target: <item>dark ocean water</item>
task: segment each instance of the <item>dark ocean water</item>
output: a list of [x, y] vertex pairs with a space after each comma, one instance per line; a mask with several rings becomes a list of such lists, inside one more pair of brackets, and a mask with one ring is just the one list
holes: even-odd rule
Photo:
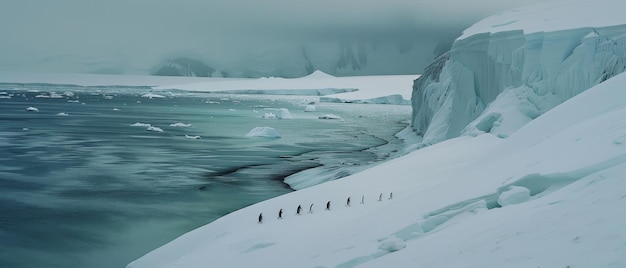
[[[356, 165], [381, 161], [385, 157], [366, 149], [391, 142], [398, 143], [392, 135], [404, 127], [410, 115], [410, 107], [387, 105], [318, 104], [319, 113], [304, 113], [307, 97], [234, 96], [177, 92], [158, 92], [163, 98], [147, 98], [141, 96], [151, 91], [147, 88], [89, 88], [55, 85], [6, 85], [0, 85], [0, 267], [120, 267], [178, 236], [239, 208], [292, 191], [282, 180], [286, 176], [308, 168], [324, 165], [336, 165], [348, 161]], [[281, 138], [245, 137], [249, 130], [259, 126], [270, 126], [282, 134]], [[283, 107], [290, 109], [294, 120], [262, 119], [261, 115]], [[333, 113], [341, 116], [344, 120], [319, 120], [320, 113]], [[160, 128], [163, 132], [148, 131], [146, 126], [130, 126], [136, 122]], [[171, 126], [176, 123], [190, 124], [190, 127]], [[27, 111], [27, 107], [35, 107], [40, 111]]]

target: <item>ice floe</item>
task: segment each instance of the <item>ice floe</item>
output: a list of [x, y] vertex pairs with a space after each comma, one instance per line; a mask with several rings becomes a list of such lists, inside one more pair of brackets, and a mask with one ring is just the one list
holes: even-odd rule
[[278, 131], [273, 128], [269, 127], [256, 127], [249, 131], [249, 133], [245, 136], [252, 137], [261, 137], [276, 138], [280, 138], [281, 136]]
[[146, 123], [137, 122], [132, 124], [129, 126], [136, 127], [149, 127], [153, 125]]
[[178, 122], [176, 123], [171, 124], [168, 126], [175, 127], [190, 127], [193, 125], [180, 122]]
[[159, 132], [164, 132], [161, 128], [152, 126], [150, 126], [146, 128], [146, 131]]

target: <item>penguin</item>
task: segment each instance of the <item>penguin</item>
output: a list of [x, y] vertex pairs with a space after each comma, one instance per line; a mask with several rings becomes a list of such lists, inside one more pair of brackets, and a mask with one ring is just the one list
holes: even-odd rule
[[382, 201], [382, 192], [379, 196], [379, 197], [378, 201]]
[[348, 197], [346, 203], [346, 207], [350, 207], [350, 203], [351, 203], [350, 197]]
[[393, 193], [391, 192], [389, 196], [389, 200], [391, 200], [393, 197]]
[[360, 204], [364, 204], [364, 196], [363, 194]]
[[300, 215], [302, 208], [300, 204], [297, 208], [297, 210], [296, 214], [299, 215]]
[[262, 213], [260, 213], [258, 219], [258, 223], [261, 224], [263, 219]]
[[311, 204], [309, 209], [308, 213], [312, 213], [311, 214], [313, 213], [312, 210], [314, 204]]
[[279, 210], [278, 219], [282, 219], [283, 210], [281, 209]]
[[331, 202], [329, 200], [326, 205], [326, 210], [330, 210], [330, 206]]

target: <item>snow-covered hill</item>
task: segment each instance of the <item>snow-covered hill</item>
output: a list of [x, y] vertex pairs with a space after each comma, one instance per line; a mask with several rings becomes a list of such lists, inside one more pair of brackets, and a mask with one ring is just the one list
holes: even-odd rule
[[[451, 52], [441, 58], [416, 82], [414, 93], [414, 126], [432, 145], [351, 176], [291, 193], [241, 209], [186, 234], [131, 263], [128, 267], [404, 267], [626, 267], [626, 214], [620, 212], [626, 204], [626, 74], [619, 74], [624, 71], [625, 27], [617, 25], [618, 20], [605, 23], [604, 15], [626, 8], [622, 0], [599, 0], [592, 6], [581, 0], [569, 0], [501, 14], [476, 24], [490, 27], [471, 28], [456, 42]], [[587, 28], [578, 23], [569, 29], [566, 22], [584, 18]], [[562, 21], [565, 26], [556, 29], [549, 21]], [[301, 215], [295, 215], [299, 204], [305, 209]], [[541, 21], [549, 32], [541, 32]], [[526, 31], [530, 24], [540, 28]], [[276, 218], [282, 208], [282, 219]], [[258, 223], [261, 212], [264, 220]], [[324, 209], [330, 201], [330, 210]]]
[[[430, 144], [458, 136], [464, 133], [491, 132], [505, 136], [546, 111], [581, 92], [623, 71], [626, 66], [626, 19], [619, 13], [626, 7], [624, 1], [616, 0], [585, 1], [581, 0], [564, 0], [509, 11], [486, 19], [469, 28], [456, 40], [451, 51], [435, 61], [415, 83], [412, 100], [414, 108], [413, 127], [417, 133], [424, 136], [424, 142]], [[501, 124], [507, 124], [506, 129], [497, 129]], [[466, 128], [469, 122], [475, 121], [470, 127]]]

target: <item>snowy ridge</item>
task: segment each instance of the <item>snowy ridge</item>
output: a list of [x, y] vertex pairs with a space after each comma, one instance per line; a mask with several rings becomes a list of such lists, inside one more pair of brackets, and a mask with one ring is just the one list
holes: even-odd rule
[[[624, 71], [626, 67], [626, 19], [622, 16], [616, 16], [606, 21], [603, 11], [607, 9], [620, 10], [626, 7], [623, 1], [605, 0], [594, 2], [594, 8], [589, 7], [590, 3], [576, 0], [545, 4], [554, 9], [539, 5], [531, 8], [516, 10], [481, 21], [466, 31], [464, 35], [455, 42], [450, 52], [436, 60], [414, 84], [412, 101], [414, 109], [412, 127], [419, 135], [423, 135], [425, 144], [431, 144], [464, 134], [474, 134], [494, 131], [497, 136], [505, 137], [536, 117], [566, 100], [603, 81]], [[506, 19], [512, 19], [517, 22], [498, 27], [487, 26]], [[550, 26], [553, 20], [563, 21], [564, 25]], [[570, 25], [577, 28], [563, 28], [571, 21], [579, 21]], [[586, 23], [599, 27], [582, 26]], [[544, 27], [547, 31], [538, 31]]]
[[[626, 27], [584, 22], [595, 27], [545, 28], [552, 31], [525, 32], [524, 24], [513, 21], [499, 24], [495, 27], [458, 39], [451, 52], [438, 58], [415, 84], [412, 98], [414, 109], [413, 126], [430, 146], [344, 178], [294, 192], [241, 209], [188, 233], [129, 264], [129, 268], [152, 267], [251, 267], [260, 264], [270, 267], [612, 267], [626, 267], [626, 214], [620, 212], [626, 204], [625, 186], [626, 160], [626, 99], [624, 65]], [[625, 7], [621, 1], [606, 0], [593, 3], [621, 10]], [[571, 10], [586, 9], [585, 1], [559, 2], [572, 4]], [[297, 205], [307, 208], [313, 203], [313, 213], [295, 214]], [[541, 15], [544, 9], [530, 8], [527, 16]], [[577, 16], [574, 12], [556, 12], [560, 16]], [[257, 224], [259, 213], [263, 213], [263, 222]], [[281, 220], [277, 218], [280, 209], [285, 211]], [[331, 210], [323, 210], [328, 201], [331, 205]], [[349, 196], [352, 201], [351, 206], [345, 204]]]
[[[621, 74], [584, 92], [533, 120], [504, 140], [488, 134], [455, 138], [422, 149], [351, 176], [288, 194], [241, 209], [182, 236], [132, 263], [127, 267], [251, 267], [259, 263], [269, 267], [502, 267], [624, 267], [626, 263], [626, 236], [623, 231], [626, 226], [626, 214], [619, 212], [626, 203], [624, 175], [626, 171], [626, 94], [622, 87], [626, 82], [626, 74]], [[313, 203], [313, 213], [295, 214], [298, 204], [307, 209]], [[284, 209], [283, 219], [276, 219], [279, 209]], [[262, 224], [256, 223], [260, 212], [265, 218]], [[331, 201], [331, 211], [323, 210], [327, 201]], [[353, 198], [350, 206], [345, 206], [347, 197]], [[376, 201], [382, 192], [384, 200]], [[393, 191], [393, 200], [387, 197]]]

